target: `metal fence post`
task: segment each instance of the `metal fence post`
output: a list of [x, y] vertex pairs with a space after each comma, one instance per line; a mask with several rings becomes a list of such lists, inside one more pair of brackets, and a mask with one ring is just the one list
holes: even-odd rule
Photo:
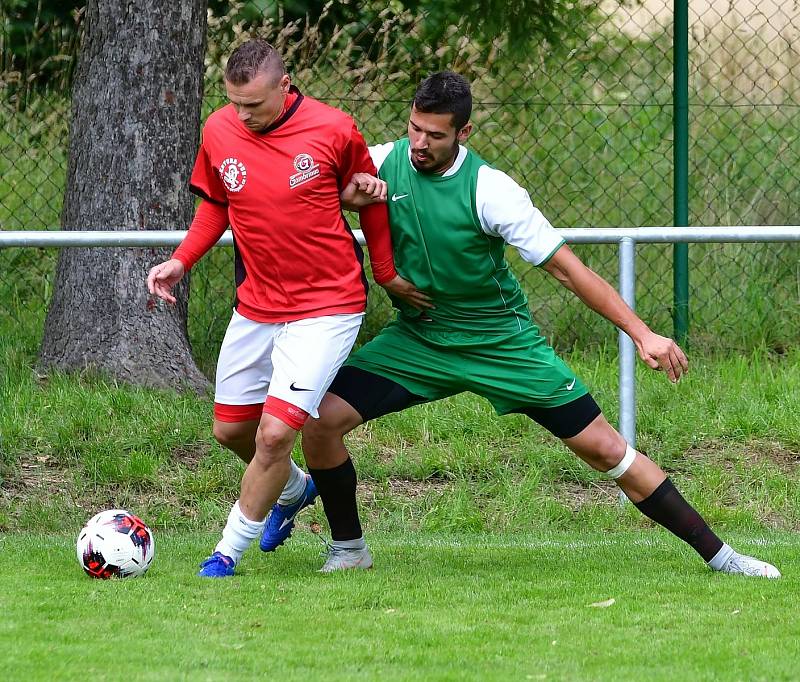
[[[620, 329], [618, 342], [619, 352], [619, 432], [632, 447], [636, 447], [636, 410], [635, 377], [636, 350], [633, 342], [627, 334]], [[635, 255], [636, 243], [634, 239], [626, 237], [619, 241], [619, 286], [621, 297], [631, 308], [635, 310]], [[619, 499], [621, 504], [627, 501], [625, 493], [620, 490]]]
[[[673, 44], [674, 64], [673, 99], [674, 103], [673, 116], [674, 141], [673, 145], [674, 173], [673, 205], [674, 225], [678, 227], [688, 226], [688, 96], [688, 0], [674, 0], [674, 31]], [[688, 244], [676, 243], [673, 248], [673, 268], [674, 304], [673, 319], [674, 335], [679, 344], [684, 344], [688, 336], [689, 320], [689, 287]]]

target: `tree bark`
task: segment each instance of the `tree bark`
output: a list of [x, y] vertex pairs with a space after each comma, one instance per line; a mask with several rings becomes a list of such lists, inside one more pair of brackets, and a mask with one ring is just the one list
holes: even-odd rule
[[[199, 140], [206, 34], [206, 0], [138, 0], [88, 0], [85, 31], [74, 82], [67, 186], [61, 221], [63, 230], [153, 230], [186, 229], [191, 219], [194, 203], [187, 184]], [[175, 293], [179, 303], [174, 308], [154, 303], [147, 293], [145, 279], [149, 268], [170, 256], [171, 248], [78, 248], [61, 250], [39, 358], [41, 367], [68, 370], [93, 369], [133, 384], [157, 387], [204, 389], [209, 385], [193, 360], [187, 334], [188, 282], [182, 282]]]

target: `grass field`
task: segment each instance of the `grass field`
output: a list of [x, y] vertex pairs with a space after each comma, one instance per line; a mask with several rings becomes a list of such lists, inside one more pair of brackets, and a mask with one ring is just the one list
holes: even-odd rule
[[[355, 432], [349, 441], [361, 479], [360, 498], [377, 568], [351, 575], [320, 576], [322, 544], [309, 531], [309, 524], [325, 521], [318, 505], [303, 513], [294, 540], [272, 556], [249, 550], [235, 580], [206, 582], [194, 577], [198, 562], [208, 554], [237, 490], [241, 467], [209, 438], [210, 399], [135, 389], [94, 377], [38, 376], [31, 370], [36, 341], [7, 328], [0, 338], [0, 528], [0, 651], [0, 679], [51, 680], [126, 678], [138, 680], [338, 679], [437, 680], [791, 680], [796, 678], [800, 504], [797, 463], [800, 458], [800, 363], [796, 353], [694, 358], [690, 374], [676, 387], [641, 367], [639, 374], [639, 444], [659, 462], [729, 543], [776, 563], [785, 576], [778, 582], [712, 575], [690, 549], [641, 517], [632, 505], [618, 506], [614, 489], [523, 417], [496, 418], [484, 402], [466, 395], [385, 418]], [[75, 536], [93, 512], [109, 506], [126, 506], [144, 517], [156, 533], [156, 560], [141, 580], [101, 582], [85, 577], [74, 556]], [[570, 360], [615, 421], [616, 368], [613, 352], [571, 355]]]
[[[74, 557], [73, 536], [6, 534], [0, 554], [2, 620], [0, 624], [0, 677], [17, 680], [129, 679], [134, 680], [378, 680], [796, 680], [800, 633], [796, 612], [800, 584], [792, 572], [778, 582], [711, 574], [694, 555], [665, 533], [595, 533], [578, 530], [508, 536], [380, 533], [372, 540], [377, 564], [373, 571], [334, 575], [318, 575], [320, 545], [307, 530], [299, 530], [291, 543], [271, 556], [252, 550], [243, 559], [241, 576], [227, 581], [203, 581], [192, 574], [213, 539], [209, 534], [158, 534], [155, 563], [144, 579], [98, 582], [84, 576]], [[791, 532], [733, 537], [739, 547], [765, 555], [784, 568], [800, 565], [800, 540]]]
[[[322, 544], [307, 531], [310, 522], [325, 523], [319, 505], [304, 513], [295, 540], [272, 556], [249, 551], [234, 581], [206, 583], [194, 577], [198, 562], [209, 552], [237, 490], [242, 467], [209, 437], [210, 398], [130, 388], [95, 376], [36, 375], [33, 369], [37, 338], [6, 325], [0, 334], [0, 532], [0, 680], [239, 680], [244, 679], [325, 680], [794, 680], [800, 649], [797, 617], [800, 513], [800, 358], [796, 349], [781, 355], [762, 350], [738, 357], [691, 355], [692, 371], [677, 387], [639, 366], [639, 445], [662, 465], [718, 532], [737, 548], [775, 562], [785, 577], [773, 583], [711, 574], [688, 548], [641, 517], [632, 506], [618, 507], [614, 486], [587, 469], [524, 417], [496, 418], [484, 402], [467, 395], [386, 418], [356, 432], [349, 440], [359, 473], [363, 517], [376, 559], [376, 570], [355, 575], [320, 576]], [[156, 560], [145, 579], [105, 583], [84, 577], [74, 557], [74, 541], [80, 527], [96, 510], [125, 506], [143, 516], [156, 532]], [[569, 355], [569, 362], [590, 385], [612, 421], [617, 419], [615, 349]]]
[[[211, 398], [132, 388], [96, 377], [38, 376], [31, 370], [36, 341], [0, 334], [0, 460], [0, 529], [58, 531], [69, 521], [75, 531], [94, 509], [130, 505], [159, 529], [206, 528], [219, 525], [238, 490], [242, 465], [214, 442], [210, 434]], [[465, 395], [388, 417], [355, 431], [349, 441], [364, 487], [365, 512], [376, 530], [417, 529], [434, 532], [524, 531], [535, 528], [568, 528], [576, 521], [597, 529], [642, 527], [638, 514], [616, 509], [614, 487], [578, 461], [562, 445], [522, 415], [497, 418], [484, 400]], [[686, 378], [675, 386], [640, 364], [638, 444], [665, 468], [713, 522], [742, 530], [800, 527], [800, 421], [800, 358], [797, 351], [778, 356], [764, 352], [732, 357], [696, 357]], [[569, 355], [573, 368], [587, 382], [612, 423], [616, 421], [617, 364], [613, 352]]]

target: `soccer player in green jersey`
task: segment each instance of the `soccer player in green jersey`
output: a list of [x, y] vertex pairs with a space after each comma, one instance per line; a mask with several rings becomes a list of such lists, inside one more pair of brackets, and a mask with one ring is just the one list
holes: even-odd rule
[[364, 540], [356, 505], [356, 473], [342, 437], [360, 424], [385, 414], [469, 390], [488, 399], [498, 414], [524, 413], [547, 429], [590, 466], [611, 476], [640, 511], [691, 545], [714, 571], [779, 578], [778, 570], [766, 562], [737, 553], [715, 535], [696, 510], [688, 504], [657, 464], [631, 447], [607, 421], [586, 387], [547, 343], [532, 320], [525, 295], [503, 256], [507, 244], [515, 247], [526, 261], [544, 269], [588, 306], [631, 336], [642, 360], [676, 382], [687, 369], [686, 356], [673, 340], [657, 335], [627, 306], [613, 287], [586, 266], [573, 253], [519, 185], [463, 146], [471, 131], [471, 96], [469, 82], [454, 72], [441, 72], [424, 79], [415, 94], [408, 124], [408, 138], [370, 148], [380, 179], [358, 176], [343, 192], [343, 202], [352, 206], [374, 199], [376, 182], [385, 182], [396, 269], [421, 292], [415, 308], [397, 300], [398, 316], [378, 336], [354, 353], [339, 371], [319, 409], [319, 418], [308, 420], [303, 431], [303, 448], [310, 472], [323, 501], [334, 542], [322, 571], [370, 567], [373, 561]]

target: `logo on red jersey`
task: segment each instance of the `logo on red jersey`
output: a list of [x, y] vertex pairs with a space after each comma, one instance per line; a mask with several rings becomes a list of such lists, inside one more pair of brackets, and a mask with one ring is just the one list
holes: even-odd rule
[[320, 168], [309, 154], [301, 153], [295, 157], [293, 164], [297, 172], [289, 177], [289, 185], [292, 189], [320, 175]]
[[246, 183], [247, 171], [243, 163], [233, 157], [229, 157], [224, 160], [219, 167], [219, 171], [221, 178], [227, 189], [231, 192], [240, 192]]

